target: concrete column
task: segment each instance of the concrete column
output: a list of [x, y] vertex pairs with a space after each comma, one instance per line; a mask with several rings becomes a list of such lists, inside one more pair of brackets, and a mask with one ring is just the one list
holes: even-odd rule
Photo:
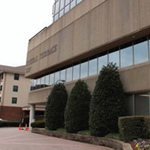
[[33, 105], [30, 105], [30, 116], [29, 125], [29, 129], [33, 128], [31, 127], [31, 123], [35, 121], [35, 105], [31, 104]]

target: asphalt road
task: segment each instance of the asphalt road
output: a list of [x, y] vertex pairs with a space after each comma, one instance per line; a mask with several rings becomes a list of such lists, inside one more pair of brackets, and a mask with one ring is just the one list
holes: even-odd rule
[[30, 131], [18, 130], [18, 128], [0, 128], [0, 150], [113, 150], [110, 148], [99, 146], [88, 144], [72, 141], [56, 138], [51, 137], [37, 134], [31, 133]]

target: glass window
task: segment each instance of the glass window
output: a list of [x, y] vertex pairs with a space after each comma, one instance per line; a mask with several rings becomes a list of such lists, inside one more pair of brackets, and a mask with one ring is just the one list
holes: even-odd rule
[[69, 6], [68, 4], [65, 8], [65, 12], [66, 14], [69, 10]]
[[50, 74], [50, 85], [53, 85], [54, 83], [54, 73], [52, 74]]
[[109, 53], [109, 62], [112, 63], [110, 62], [115, 63], [117, 64], [115, 65], [119, 67], [119, 51], [114, 51], [116, 52]]
[[87, 77], [88, 75], [88, 62], [85, 62], [81, 64], [81, 78]]
[[32, 79], [31, 82], [31, 86], [30, 90], [34, 90], [36, 87], [36, 81], [38, 80]]
[[97, 59], [100, 59], [98, 60], [99, 62], [99, 66], [98, 71], [100, 71], [101, 70], [103, 66], [107, 66], [108, 60], [107, 59], [107, 55], [103, 55], [105, 56], [101, 56]]
[[128, 46], [130, 47], [122, 48], [121, 49], [121, 68], [133, 65], [133, 57], [132, 46]]
[[[149, 115], [149, 97], [145, 96], [141, 96], [144, 94], [136, 94], [135, 97], [135, 115]], [[143, 93], [148, 95], [150, 94], [147, 93]]]
[[66, 0], [65, 5], [69, 4], [70, 2], [70, 0]]
[[17, 104], [17, 98], [16, 97], [12, 97], [12, 104]]
[[75, 8], [76, 2], [75, 4], [76, 0], [72, 0], [71, 3], [71, 10], [74, 6]]
[[58, 14], [56, 14], [54, 18], [55, 18], [54, 21], [58, 20]]
[[148, 61], [148, 43], [146, 40], [145, 42], [139, 43], [134, 45], [134, 64], [137, 64]]
[[77, 4], [78, 4], [83, 0], [77, 0]]
[[55, 83], [60, 80], [60, 72], [59, 71], [55, 73]]
[[89, 63], [89, 75], [93, 75], [97, 74], [97, 58], [90, 60]]
[[64, 9], [62, 9], [59, 14], [59, 17], [62, 17], [64, 13]]
[[61, 78], [59, 79], [66, 81], [66, 70], [65, 69], [61, 71]]
[[14, 80], [19, 80], [19, 74], [14, 74]]
[[0, 91], [2, 91], [2, 84], [0, 87]]
[[78, 80], [80, 76], [79, 77], [80, 73], [80, 65], [75, 65], [73, 68], [73, 80]]
[[37, 85], [40, 85], [41, 83], [41, 78], [38, 78], [37, 81]]
[[60, 11], [63, 7], [64, 9], [64, 0], [61, 0], [60, 9]]
[[72, 67], [71, 67], [67, 69], [67, 82], [70, 81], [72, 81]]
[[13, 86], [13, 92], [18, 92], [18, 86]]
[[47, 86], [50, 85], [50, 75], [46, 75], [48, 76], [45, 76], [45, 83]]
[[45, 85], [45, 77], [44, 75], [41, 79], [41, 85]]
[[58, 13], [59, 9], [59, 2], [60, 1], [56, 2], [55, 10], [55, 14]]
[[132, 94], [128, 94], [127, 96], [126, 94], [125, 101], [125, 108], [127, 108], [126, 111], [127, 115], [130, 116], [134, 115], [134, 95]]

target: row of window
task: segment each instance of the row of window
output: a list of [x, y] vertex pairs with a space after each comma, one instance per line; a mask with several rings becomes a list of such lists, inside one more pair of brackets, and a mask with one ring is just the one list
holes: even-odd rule
[[32, 80], [31, 85], [31, 90], [35, 89], [40, 88], [51, 85], [56, 84], [57, 81], [62, 80], [66, 82], [70, 82], [69, 81], [81, 79], [86, 77], [98, 74], [102, 67], [107, 65], [110, 62], [116, 63], [116, 64], [119, 68], [123, 68], [129, 66], [138, 64], [149, 61], [150, 59], [150, 52], [149, 43], [150, 41], [148, 37], [145, 37], [138, 40], [128, 43], [116, 48], [109, 50], [102, 54], [101, 53], [96, 56], [92, 58], [88, 58], [87, 60], [82, 61], [75, 65], [70, 66], [50, 74], [42, 77], [35, 80]]
[[70, 10], [73, 8], [83, 0], [55, 0], [55, 2], [53, 8], [53, 22], [54, 22], [64, 15], [65, 14]]

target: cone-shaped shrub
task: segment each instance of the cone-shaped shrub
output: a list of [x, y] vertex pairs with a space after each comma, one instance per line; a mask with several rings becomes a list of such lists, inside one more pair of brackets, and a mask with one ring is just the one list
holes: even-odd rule
[[65, 113], [65, 127], [67, 132], [71, 133], [75, 133], [81, 130], [85, 130], [88, 129], [89, 111], [89, 105], [91, 97], [90, 92], [89, 92], [87, 84], [84, 81], [78, 80], [72, 90], [70, 94], [69, 98], [67, 102]]
[[94, 88], [92, 99], [90, 105], [90, 121], [89, 119], [90, 131], [91, 135], [98, 136], [103, 136], [111, 132], [117, 132], [118, 130], [118, 117], [123, 115], [124, 113], [124, 92], [123, 87], [121, 82], [119, 73], [118, 69], [115, 64], [110, 63], [106, 66], [103, 66], [102, 70], [101, 70], [100, 74], [96, 83], [95, 90]]
[[60, 83], [55, 85], [54, 86], [50, 94], [48, 97], [46, 106], [45, 111], [45, 125], [47, 128], [47, 129], [51, 130], [55, 130], [61, 127], [64, 127], [64, 111], [66, 106], [67, 98], [68, 98], [66, 89], [64, 85], [65, 84]]

